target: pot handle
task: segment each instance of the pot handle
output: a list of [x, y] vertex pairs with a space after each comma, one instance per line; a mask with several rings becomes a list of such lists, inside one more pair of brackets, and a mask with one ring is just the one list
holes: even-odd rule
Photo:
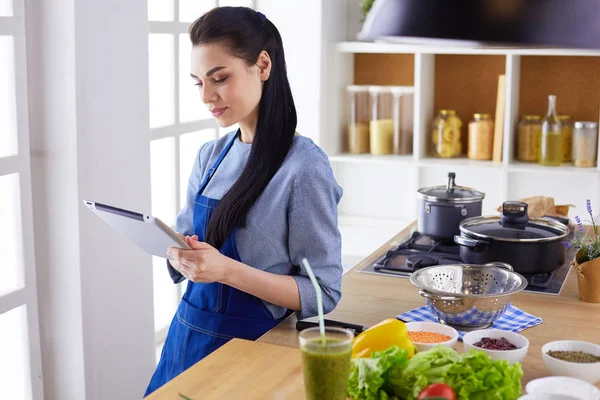
[[502, 268], [506, 269], [510, 271], [514, 271], [513, 267], [509, 264], [501, 262], [490, 262], [482, 265], [487, 266], [489, 266]]
[[420, 289], [419, 294], [423, 297], [429, 300], [433, 300], [454, 301], [459, 301], [463, 302], [461, 297], [447, 296], [442, 296], [434, 294], [424, 289]]
[[489, 243], [485, 241], [481, 240], [473, 239], [464, 237], [459, 235], [454, 235], [454, 242], [460, 245], [468, 248], [474, 251], [479, 252], [483, 250], [487, 247]]

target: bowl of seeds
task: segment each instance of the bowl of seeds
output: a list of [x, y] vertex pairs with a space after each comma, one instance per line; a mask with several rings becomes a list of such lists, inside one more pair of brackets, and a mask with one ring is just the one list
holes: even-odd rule
[[593, 384], [600, 381], [600, 346], [589, 342], [570, 340], [563, 340], [546, 343], [542, 348], [542, 357], [546, 367], [553, 376], [568, 376], [581, 379]]

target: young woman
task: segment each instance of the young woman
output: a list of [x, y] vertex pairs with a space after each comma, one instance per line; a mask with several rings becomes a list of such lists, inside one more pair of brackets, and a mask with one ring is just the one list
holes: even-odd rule
[[325, 313], [332, 311], [341, 297], [341, 238], [337, 223], [337, 207], [343, 192], [334, 177], [326, 155], [311, 140], [296, 134], [297, 116], [287, 75], [282, 40], [276, 27], [262, 14], [245, 7], [224, 7], [213, 9], [193, 23], [190, 29], [192, 52], [191, 73], [203, 102], [223, 128], [238, 123], [240, 129], [201, 146], [189, 182], [186, 205], [177, 217], [177, 229], [193, 250], [169, 249], [169, 272], [176, 283], [188, 279], [187, 289], [172, 321], [159, 363], [146, 392], [150, 393], [221, 346], [234, 337], [255, 340], [295, 311], [300, 319], [318, 314], [315, 291], [300, 260], [307, 258], [321, 286]]

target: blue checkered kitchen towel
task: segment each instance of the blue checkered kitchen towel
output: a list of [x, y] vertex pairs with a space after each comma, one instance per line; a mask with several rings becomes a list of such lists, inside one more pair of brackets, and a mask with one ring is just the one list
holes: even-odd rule
[[[504, 330], [515, 332], [519, 332], [527, 328], [542, 324], [542, 319], [525, 312], [518, 308], [509, 304], [502, 316], [496, 320], [490, 328], [494, 328]], [[436, 315], [432, 312], [428, 305], [397, 315], [398, 319], [405, 322], [438, 322]], [[465, 311], [464, 320], [469, 320], [475, 316], [472, 311]], [[466, 332], [464, 331], [458, 331], [460, 341]]]

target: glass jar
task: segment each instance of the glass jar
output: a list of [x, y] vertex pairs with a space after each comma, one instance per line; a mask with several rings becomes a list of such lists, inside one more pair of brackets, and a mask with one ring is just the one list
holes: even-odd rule
[[597, 158], [598, 126], [597, 122], [590, 122], [578, 121], [574, 123], [573, 137], [572, 158], [576, 167], [595, 167]]
[[468, 158], [478, 160], [492, 160], [494, 125], [494, 123], [491, 118], [491, 115], [486, 113], [477, 113], [473, 115], [473, 120], [469, 123], [468, 130]]
[[566, 115], [560, 115], [558, 117], [561, 123], [562, 127], [561, 133], [563, 154], [562, 161], [564, 163], [570, 163], [572, 160], [572, 151], [573, 129], [573, 124], [570, 116]]
[[370, 143], [370, 153], [373, 155], [384, 155], [393, 153], [394, 122], [392, 116], [393, 100], [390, 87], [380, 86], [371, 86], [369, 90], [371, 97]]
[[542, 122], [542, 129], [541, 140], [538, 163], [545, 166], [557, 166], [561, 165], [563, 156], [562, 145], [562, 126], [556, 111], [556, 96], [550, 95], [548, 98], [548, 111]]
[[414, 96], [414, 87], [407, 87], [395, 86], [390, 88], [393, 98], [393, 118], [394, 122], [393, 145], [393, 154], [412, 154], [413, 148], [413, 118]]
[[446, 158], [458, 157], [462, 153], [461, 133], [462, 121], [458, 117], [455, 110], [440, 110], [439, 114], [435, 117], [433, 124], [433, 133], [432, 137], [434, 153], [439, 157]]
[[518, 145], [517, 157], [519, 161], [528, 162], [537, 162], [538, 160], [541, 137], [541, 116], [535, 115], [525, 115], [519, 125], [518, 130], [517, 147]]
[[370, 136], [369, 132], [370, 114], [370, 103], [369, 86], [364, 86], [352, 85], [347, 87], [347, 96], [350, 109], [350, 120], [348, 126], [348, 149], [351, 154], [369, 153], [370, 149]]

